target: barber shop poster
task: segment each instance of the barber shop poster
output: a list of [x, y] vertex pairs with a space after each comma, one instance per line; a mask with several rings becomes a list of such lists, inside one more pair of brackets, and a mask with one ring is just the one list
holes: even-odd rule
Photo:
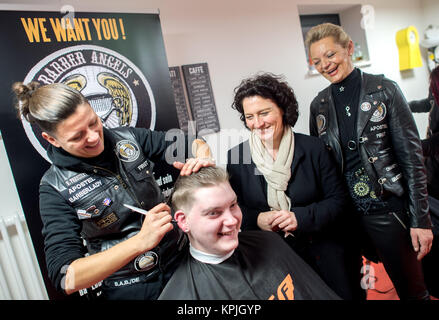
[[[59, 11], [0, 11], [0, 42], [2, 46], [0, 53], [0, 59], [2, 66], [0, 110], [0, 127], [18, 191], [46, 286], [51, 299], [62, 298], [61, 294], [54, 291], [47, 277], [44, 258], [43, 239], [41, 234], [42, 224], [39, 216], [38, 197], [39, 181], [50, 164], [45, 152], [47, 144], [42, 138], [38, 128], [18, 119], [13, 106], [13, 97], [11, 86], [16, 81], [30, 82], [37, 81], [43, 84], [64, 83], [80, 91], [87, 99], [106, 127], [111, 128], [121, 126], [143, 127], [155, 130], [165, 130], [179, 127], [159, 18], [158, 14], [93, 13], [79, 12], [63, 13]], [[155, 169], [156, 178], [160, 181], [173, 181], [169, 176], [175, 177], [175, 171], [167, 167]], [[170, 187], [162, 184], [162, 191]]]

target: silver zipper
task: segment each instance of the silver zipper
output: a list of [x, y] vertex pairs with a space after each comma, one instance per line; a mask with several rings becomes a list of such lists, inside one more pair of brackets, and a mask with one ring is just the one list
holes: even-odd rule
[[395, 212], [390, 212], [399, 222], [403, 227], [406, 231], [407, 229], [406, 225], [402, 222], [402, 221], [396, 214]]

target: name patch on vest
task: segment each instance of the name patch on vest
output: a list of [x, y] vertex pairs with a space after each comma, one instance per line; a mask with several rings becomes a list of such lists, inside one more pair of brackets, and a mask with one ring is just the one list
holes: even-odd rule
[[67, 180], [65, 180], [65, 184], [69, 187], [74, 184], [80, 181], [88, 176], [86, 173], [80, 173]]
[[[63, 193], [70, 203], [73, 203], [82, 198], [97, 188], [101, 187], [103, 184], [102, 180], [98, 180], [90, 176], [86, 175], [79, 175], [69, 179], [69, 183], [65, 182], [69, 187]], [[82, 180], [75, 178], [81, 176]]]
[[114, 285], [115, 287], [119, 287], [129, 285], [140, 282], [140, 277], [135, 277], [137, 278], [125, 279], [127, 280], [114, 281]]
[[140, 172], [149, 166], [149, 164], [148, 160], [146, 160], [138, 166], [136, 168], [137, 171]]
[[383, 123], [385, 124], [377, 125], [375, 125], [370, 128], [370, 132], [374, 132], [373, 131], [386, 129], [388, 128], [387, 124]]

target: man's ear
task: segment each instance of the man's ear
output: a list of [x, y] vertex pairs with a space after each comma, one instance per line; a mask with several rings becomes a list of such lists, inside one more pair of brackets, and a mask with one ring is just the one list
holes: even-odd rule
[[42, 132], [42, 137], [51, 144], [54, 145], [54, 146], [59, 148], [61, 146], [57, 140], [52, 136], [46, 132]]
[[185, 232], [188, 232], [189, 230], [186, 214], [181, 210], [179, 210], [174, 213], [174, 219], [176, 220], [179, 227], [181, 229]]

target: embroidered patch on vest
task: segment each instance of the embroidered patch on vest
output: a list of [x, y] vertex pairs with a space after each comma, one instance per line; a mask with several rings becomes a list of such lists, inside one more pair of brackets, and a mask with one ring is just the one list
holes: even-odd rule
[[102, 204], [106, 206], [110, 206], [112, 204], [112, 200], [109, 198], [105, 198], [102, 203]]
[[135, 259], [134, 264], [136, 270], [139, 271], [146, 271], [154, 267], [158, 262], [158, 256], [155, 252], [151, 251], [142, 254]]
[[365, 112], [369, 111], [371, 108], [371, 104], [368, 102], [363, 102], [360, 107], [361, 110]]
[[101, 179], [97, 180], [96, 177], [86, 175], [81, 177], [86, 178], [84, 179], [75, 183], [76, 184], [70, 184], [68, 189], [62, 191], [63, 196], [68, 200], [71, 204], [81, 199], [87, 195], [94, 190], [103, 186], [103, 182]]
[[385, 118], [386, 114], [386, 107], [384, 103], [382, 101], [377, 108], [377, 109], [373, 114], [370, 120], [370, 121], [375, 122], [379, 122], [383, 120]]
[[105, 228], [117, 221], [119, 220], [119, 219], [114, 212], [113, 212], [108, 215], [104, 217], [96, 222], [96, 225], [101, 229]]
[[92, 214], [86, 211], [87, 210], [78, 209], [77, 211], [77, 215], [80, 220], [87, 219], [91, 218]]
[[139, 147], [134, 143], [132, 141], [126, 140], [120, 140], [116, 145], [116, 150], [118, 158], [122, 161], [127, 162], [132, 162], [136, 160], [139, 157], [140, 153]]

